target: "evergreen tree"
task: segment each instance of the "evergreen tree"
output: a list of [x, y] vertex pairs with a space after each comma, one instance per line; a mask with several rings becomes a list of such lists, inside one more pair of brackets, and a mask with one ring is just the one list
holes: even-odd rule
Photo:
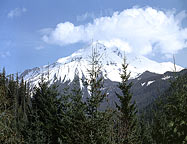
[[95, 143], [100, 144], [105, 143], [109, 143], [110, 139], [110, 134], [108, 130], [109, 126], [109, 122], [110, 116], [105, 109], [104, 111], [99, 110], [100, 106], [100, 105], [107, 96], [106, 92], [104, 89], [104, 80], [103, 75], [101, 70], [102, 66], [100, 62], [100, 58], [101, 58], [98, 52], [97, 51], [97, 45], [96, 47], [92, 53], [90, 65], [91, 65], [91, 69], [89, 70], [88, 71], [90, 77], [87, 81], [88, 86], [89, 94], [87, 101], [87, 116], [88, 120], [87, 131], [88, 136], [87, 139], [87, 143]]
[[5, 74], [5, 69], [3, 69], [3, 73], [0, 73], [0, 143], [10, 143], [14, 144], [19, 143], [23, 143], [24, 141], [22, 136], [17, 130], [15, 125], [14, 124], [15, 118], [16, 118], [14, 114], [14, 104], [15, 90], [16, 84], [14, 81], [13, 75], [10, 75], [8, 79]]
[[[59, 123], [61, 119], [61, 116], [59, 112], [61, 111], [61, 106], [60, 108], [61, 103], [60, 99], [58, 99], [59, 94], [58, 93], [55, 86], [51, 86], [51, 87], [48, 86], [48, 82], [44, 82], [43, 77], [40, 83], [39, 82], [39, 87], [35, 87], [34, 94], [33, 92], [32, 105], [33, 113], [31, 116], [32, 120], [35, 119], [38, 124], [35, 126], [41, 126], [42, 132], [44, 136], [46, 139], [45, 143], [58, 143], [58, 139], [60, 136], [62, 132], [60, 128], [60, 124]], [[33, 118], [32, 116], [34, 116], [33, 114], [36, 114], [36, 117]]]
[[37, 112], [36, 112], [32, 110], [31, 110], [29, 114], [28, 113], [28, 118], [29, 120], [25, 127], [24, 135], [24, 139], [26, 144], [42, 144], [46, 143], [47, 136], [46, 136], [44, 132], [45, 132], [44, 128], [43, 127], [43, 123], [41, 122]]
[[21, 131], [22, 130], [24, 126], [27, 121], [28, 107], [29, 104], [27, 102], [26, 85], [24, 82], [23, 78], [22, 77], [21, 83], [19, 85], [18, 91], [15, 104], [17, 108], [17, 115], [16, 113], [17, 117], [16, 115], [17, 119], [16, 118], [17, 127], [18, 131]]
[[138, 143], [137, 134], [137, 129], [138, 123], [137, 125], [136, 107], [135, 103], [132, 103], [132, 94], [130, 93], [130, 89], [132, 85], [132, 83], [128, 83], [129, 77], [130, 77], [130, 73], [127, 73], [127, 70], [128, 64], [126, 64], [126, 60], [124, 57], [124, 61], [122, 65], [122, 70], [121, 79], [122, 81], [119, 85], [120, 91], [121, 89], [122, 94], [116, 93], [117, 97], [119, 98], [120, 104], [116, 104], [117, 109], [119, 113], [118, 114], [117, 129], [117, 143], [122, 143], [127, 144]]
[[62, 117], [63, 125], [62, 123], [63, 131], [63, 136], [61, 139], [62, 142], [69, 144], [73, 143], [82, 144], [87, 143], [86, 140], [86, 129], [87, 125], [86, 110], [86, 102], [83, 101], [82, 96], [83, 96], [82, 92], [80, 88], [79, 81], [78, 77], [75, 77], [75, 78], [72, 84], [71, 83], [71, 88], [67, 87], [69, 88], [64, 89], [64, 91], [61, 97], [62, 102], [63, 106], [63, 119]]

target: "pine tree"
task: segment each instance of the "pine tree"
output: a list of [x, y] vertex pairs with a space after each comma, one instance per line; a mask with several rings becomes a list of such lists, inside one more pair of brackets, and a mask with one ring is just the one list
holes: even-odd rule
[[28, 118], [29, 120], [26, 126], [25, 125], [24, 138], [25, 142], [29, 144], [41, 144], [46, 143], [47, 136], [46, 136], [44, 132], [45, 132], [44, 127], [43, 129], [43, 124], [40, 120], [38, 115], [36, 111], [31, 110], [28, 115]]
[[10, 143], [14, 144], [19, 143], [24, 143], [22, 135], [18, 132], [15, 125], [14, 126], [15, 118], [16, 118], [14, 114], [14, 104], [15, 90], [16, 84], [14, 80], [13, 75], [10, 75], [8, 79], [5, 74], [5, 69], [3, 69], [3, 73], [0, 73], [0, 143]]
[[17, 107], [16, 122], [17, 127], [18, 131], [22, 131], [23, 130], [25, 125], [27, 121], [28, 107], [26, 91], [26, 84], [24, 82], [23, 77], [20, 84], [19, 83], [18, 91], [15, 103], [16, 107]]
[[33, 113], [37, 113], [36, 114], [38, 118], [32, 118], [37, 120], [41, 126], [42, 130], [42, 134], [43, 132], [46, 139], [45, 143], [58, 143], [58, 139], [60, 136], [62, 132], [62, 131], [60, 128], [60, 124], [61, 116], [59, 112], [61, 111], [61, 103], [60, 99], [58, 99], [59, 94], [58, 93], [55, 86], [48, 86], [48, 82], [44, 82], [43, 78], [42, 80], [39, 84], [39, 87], [35, 87], [34, 94], [33, 92], [32, 105]]
[[104, 89], [104, 78], [101, 70], [102, 66], [100, 62], [100, 59], [101, 57], [97, 51], [97, 45], [96, 47], [92, 53], [90, 65], [91, 65], [91, 69], [89, 70], [88, 71], [90, 77], [89, 78], [87, 81], [88, 86], [89, 94], [87, 101], [87, 115], [88, 119], [87, 132], [88, 136], [87, 141], [87, 143], [95, 143], [99, 144], [104, 143], [109, 143], [110, 135], [108, 130], [109, 126], [109, 122], [110, 116], [105, 109], [104, 111], [99, 110], [100, 106], [103, 101], [107, 96], [106, 92]]
[[82, 92], [80, 88], [79, 82], [79, 78], [75, 76], [73, 83], [71, 84], [71, 88], [67, 87], [64, 91], [61, 97], [61, 98], [63, 105], [63, 119], [62, 117], [63, 125], [62, 123], [63, 131], [63, 136], [61, 140], [63, 142], [68, 144], [75, 143], [87, 144], [86, 137], [87, 133], [86, 129], [87, 125], [86, 110], [86, 102], [83, 101], [82, 96], [83, 96]]
[[132, 103], [132, 94], [130, 93], [130, 89], [132, 85], [132, 83], [128, 83], [129, 77], [130, 77], [130, 73], [127, 73], [127, 70], [128, 64], [126, 64], [126, 60], [124, 57], [124, 61], [122, 65], [122, 69], [121, 78], [122, 82], [119, 85], [120, 91], [121, 89], [122, 94], [116, 93], [117, 96], [120, 102], [120, 104], [115, 103], [118, 111], [118, 120], [116, 125], [117, 127], [117, 143], [122, 143], [127, 144], [138, 143], [137, 136], [137, 119], [136, 114], [137, 112], [135, 103]]

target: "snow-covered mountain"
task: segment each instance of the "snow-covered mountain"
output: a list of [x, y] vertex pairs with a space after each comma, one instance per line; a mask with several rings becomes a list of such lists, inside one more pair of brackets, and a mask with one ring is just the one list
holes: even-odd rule
[[[87, 47], [79, 50], [75, 52], [71, 55], [70, 56], [58, 59], [55, 63], [52, 64], [34, 68], [33, 69], [25, 70], [21, 75], [25, 80], [30, 82], [33, 85], [37, 84], [43, 74], [46, 79], [48, 76], [51, 84], [57, 80], [61, 82], [72, 81], [73, 81], [75, 75], [78, 75], [80, 79], [85, 78], [83, 77], [88, 77], [88, 73], [87, 70], [89, 69], [90, 65], [89, 66], [90, 57], [92, 53], [92, 49], [93, 47], [97, 49], [98, 53], [101, 55], [101, 59], [103, 67], [103, 75], [104, 73], [106, 79], [110, 79], [112, 81], [120, 81], [120, 77], [119, 73], [121, 72], [121, 64], [123, 61], [123, 56], [124, 52], [117, 48], [118, 47], [108, 48], [102, 44], [97, 42], [93, 43]], [[173, 71], [174, 67], [173, 63], [169, 62], [158, 63], [143, 56], [136, 56], [129, 54], [126, 55], [127, 62], [129, 65], [128, 69], [131, 73], [131, 78], [135, 78], [141, 74], [145, 71], [155, 72], [156, 73], [161, 74], [167, 71]], [[178, 66], [176, 66], [177, 70], [179, 70], [183, 69], [182, 67]]]

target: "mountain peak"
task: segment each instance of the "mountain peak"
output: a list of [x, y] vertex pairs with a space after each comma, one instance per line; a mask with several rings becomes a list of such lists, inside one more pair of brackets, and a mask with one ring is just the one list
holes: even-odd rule
[[[89, 69], [90, 64], [89, 66], [90, 57], [92, 54], [92, 50], [95, 49], [100, 54], [103, 67], [102, 68], [105, 79], [109, 79], [112, 81], [117, 81], [117, 82], [121, 81], [120, 75], [121, 71], [121, 65], [123, 61], [123, 55], [124, 57], [123, 51], [116, 47], [112, 47], [108, 48], [103, 44], [98, 42], [94, 42], [89, 45], [77, 51], [70, 55], [70, 56], [58, 59], [56, 62], [48, 66], [43, 66], [39, 68], [35, 68], [30, 70], [26, 70], [25, 72], [21, 73], [25, 80], [30, 81], [30, 83], [37, 84], [38, 80], [40, 79], [42, 74], [47, 78], [49, 73], [49, 79], [52, 84], [56, 79], [64, 82], [67, 81], [73, 81], [75, 75], [78, 75], [81, 80], [84, 77], [88, 77], [88, 74], [87, 69]], [[162, 74], [163, 73], [167, 71], [172, 71], [173, 64], [169, 62], [163, 63], [159, 63], [151, 60], [143, 56], [135, 56], [131, 54], [127, 54], [126, 57], [128, 65], [129, 63], [128, 71], [131, 72], [131, 78], [135, 78], [147, 70], [148, 71]], [[183, 68], [179, 66], [177, 66], [176, 65], [177, 69], [181, 70]]]
[[122, 55], [122, 51], [120, 51], [117, 47], [109, 48], [108, 48], [103, 44], [99, 42], [94, 42], [92, 43], [86, 47], [83, 48], [75, 52], [71, 55], [67, 57], [58, 59], [57, 62], [58, 63], [64, 64], [68, 62], [77, 61], [81, 62], [80, 61], [81, 59], [86, 60], [88, 60], [89, 62], [90, 57], [92, 54], [93, 49], [95, 49], [96, 50], [98, 54], [100, 54], [102, 61], [103, 65], [104, 64], [116, 63], [113, 61], [120, 60], [121, 62]]

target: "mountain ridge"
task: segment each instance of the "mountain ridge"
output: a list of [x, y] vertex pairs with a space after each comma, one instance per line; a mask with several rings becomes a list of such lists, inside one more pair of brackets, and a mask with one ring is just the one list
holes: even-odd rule
[[[96, 48], [98, 52], [101, 56], [101, 60], [103, 67], [103, 74], [105, 77], [105, 79], [110, 79], [111, 81], [115, 81], [120, 82], [121, 80], [120, 76], [121, 70], [121, 65], [123, 61], [124, 54], [123, 53], [120, 49], [116, 47], [108, 48], [104, 45], [101, 43], [95, 42], [93, 43], [87, 47], [79, 50], [75, 52], [71, 55], [63, 58], [58, 59], [56, 62], [52, 63], [52, 64], [25, 70], [20, 76], [21, 77], [22, 77], [27, 81], [31, 83], [31, 85], [36, 85], [43, 74], [44, 78], [50, 77], [49, 78], [50, 84], [54, 83], [56, 79], [63, 81], [61, 82], [69, 81], [73, 81], [75, 74], [79, 76], [80, 80], [84, 77], [88, 77], [88, 74], [87, 69], [89, 69], [89, 65], [90, 57], [92, 53], [92, 48]], [[143, 56], [135, 56], [131, 54], [130, 54], [125, 55], [125, 56], [129, 65], [128, 70], [131, 74], [131, 79], [133, 79], [137, 77], [146, 71], [162, 74], [167, 71], [171, 71], [174, 66], [171, 62], [167, 62], [159, 63], [151, 60]], [[176, 66], [177, 70], [182, 70], [183, 68], [179, 66]]]

